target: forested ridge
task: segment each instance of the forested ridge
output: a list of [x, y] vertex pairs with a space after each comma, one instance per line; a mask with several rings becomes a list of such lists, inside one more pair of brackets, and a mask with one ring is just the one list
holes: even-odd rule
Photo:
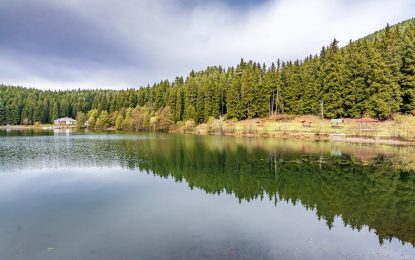
[[393, 26], [387, 25], [384, 29], [356, 41], [350, 41], [345, 47], [339, 48], [337, 39], [322, 49], [318, 55], [311, 55], [302, 60], [288, 61], [277, 61], [269, 66], [251, 61], [241, 60], [237, 66], [226, 68], [215, 66], [198, 72], [192, 71], [186, 78], [178, 77], [172, 81], [165, 80], [150, 86], [135, 89], [121, 90], [75, 90], [43, 91], [37, 89], [0, 85], [0, 125], [11, 124], [32, 124], [36, 122], [49, 123], [57, 118], [67, 116], [75, 118], [82, 122], [88, 121], [90, 127], [102, 128], [114, 125], [118, 129], [131, 129], [140, 130], [149, 129], [154, 126], [162, 130], [176, 122], [183, 121], [206, 122], [210, 117], [218, 118], [222, 116], [239, 120], [280, 113], [300, 115], [307, 114], [319, 114], [323, 111], [326, 118], [345, 117], [357, 118], [366, 116], [385, 120], [395, 113], [411, 114], [415, 112], [415, 19], [411, 19]]

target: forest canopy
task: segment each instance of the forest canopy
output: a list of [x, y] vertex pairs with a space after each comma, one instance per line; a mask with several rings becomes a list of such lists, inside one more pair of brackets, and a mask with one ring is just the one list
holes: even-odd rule
[[54, 119], [66, 116], [81, 118], [93, 127], [102, 128], [112, 125], [119, 129], [128, 128], [143, 130], [155, 125], [163, 129], [171, 123], [190, 120], [200, 124], [212, 117], [217, 118], [224, 116], [239, 120], [266, 116], [279, 113], [299, 115], [324, 113], [326, 118], [348, 117], [352, 118], [369, 117], [387, 120], [393, 113], [411, 114], [415, 113], [415, 18], [393, 26], [387, 25], [384, 29], [356, 41], [350, 41], [346, 46], [339, 48], [337, 39], [322, 48], [318, 55], [310, 55], [302, 60], [288, 61], [277, 61], [268, 66], [251, 61], [241, 60], [237, 66], [225, 68], [217, 65], [198, 72], [193, 71], [186, 77], [178, 77], [172, 81], [165, 80], [152, 85], [135, 89], [119, 90], [61, 90], [57, 91], [0, 85], [0, 125], [17, 124], [51, 123]]

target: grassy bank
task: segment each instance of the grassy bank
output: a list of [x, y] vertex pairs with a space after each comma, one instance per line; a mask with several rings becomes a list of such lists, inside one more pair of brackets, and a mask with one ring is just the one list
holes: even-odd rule
[[51, 124], [44, 124], [36, 123], [38, 124], [30, 125], [0, 125], [0, 129], [3, 130], [31, 130], [35, 129], [40, 130], [49, 130], [53, 129], [53, 125]]
[[[173, 123], [168, 128], [170, 132], [177, 133], [185, 133], [205, 135], [231, 135], [236, 136], [267, 137], [285, 139], [319, 140], [326, 141], [343, 142], [366, 143], [377, 143], [403, 145], [415, 145], [415, 116], [397, 115], [389, 120], [368, 123], [364, 123], [358, 119], [344, 119], [344, 122], [338, 127], [334, 127], [329, 119], [322, 119], [316, 116], [297, 116], [284, 115], [265, 118], [244, 120], [238, 121], [234, 120], [216, 119], [212, 118], [206, 123], [197, 125], [192, 121]], [[37, 124], [33, 125], [0, 126], [0, 129], [12, 129], [16, 130], [35, 129], [53, 129], [52, 125], [45, 125]], [[116, 130], [115, 126], [104, 128], [107, 130]]]
[[293, 139], [322, 140], [367, 143], [409, 144], [415, 145], [415, 116], [409, 116], [397, 115], [392, 120], [381, 121], [370, 123], [366, 123], [356, 119], [344, 119], [344, 122], [338, 127], [333, 127], [330, 119], [321, 119], [315, 116], [281, 116], [258, 119], [254, 119], [238, 121], [219, 119], [211, 119], [206, 123], [195, 126], [192, 122], [188, 122], [177, 125], [172, 131], [182, 133], [225, 135], [248, 136], [259, 136], [280, 138]]

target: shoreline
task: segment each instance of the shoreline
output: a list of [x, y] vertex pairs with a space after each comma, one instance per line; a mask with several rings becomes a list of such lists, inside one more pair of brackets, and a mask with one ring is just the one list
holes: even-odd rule
[[292, 132], [286, 133], [273, 133], [264, 135], [262, 134], [246, 134], [212, 133], [204, 132], [200, 131], [194, 132], [170, 131], [169, 133], [185, 134], [202, 135], [229, 136], [243, 137], [256, 138], [266, 138], [284, 140], [299, 140], [321, 142], [344, 143], [369, 144], [376, 144], [398, 146], [415, 146], [415, 141], [406, 141], [397, 139], [385, 138], [376, 138], [376, 139], [360, 136], [351, 136], [334, 134], [324, 135], [319, 134], [315, 133], [296, 133]]
[[[207, 124], [202, 124], [195, 127], [191, 130], [185, 130], [182, 128], [175, 128], [167, 132], [169, 133], [180, 134], [204, 135], [231, 136], [257, 138], [266, 138], [284, 140], [294, 140], [317, 141], [340, 143], [378, 144], [397, 146], [415, 146], [415, 141], [403, 140], [396, 138], [392, 138], [388, 136], [373, 136], [371, 137], [354, 135], [343, 133], [321, 133], [310, 131], [306, 132], [290, 131], [276, 131], [264, 133], [261, 133], [261, 128], [259, 127], [249, 132], [237, 131], [239, 132], [209, 131]], [[7, 126], [0, 126], [0, 130], [58, 130], [79, 130], [75, 127], [53, 128], [53, 125], [44, 125], [40, 126], [30, 125], [9, 125]], [[130, 130], [117, 130], [112, 127], [102, 129], [90, 129], [92, 130], [117, 131], [132, 131]], [[235, 123], [243, 122], [242, 120]]]

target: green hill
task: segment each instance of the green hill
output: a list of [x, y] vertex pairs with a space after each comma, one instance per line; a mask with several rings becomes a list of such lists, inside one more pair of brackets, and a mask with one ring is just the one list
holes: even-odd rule
[[[396, 29], [397, 27], [400, 31], [404, 31], [407, 27], [414, 26], [415, 26], [415, 18], [411, 18], [411, 19], [406, 20], [391, 26], [389, 26], [392, 29]], [[364, 38], [368, 40], [373, 40], [376, 38], [381, 38], [382, 36], [385, 32], [386, 28], [384, 28], [382, 29], [377, 31], [365, 37]], [[386, 26], [388, 27], [388, 25]]]
[[321, 49], [320, 55], [311, 55], [301, 60], [289, 61], [277, 61], [268, 66], [251, 61], [242, 60], [237, 66], [226, 68], [217, 65], [198, 72], [191, 71], [187, 77], [178, 77], [172, 81], [165, 80], [143, 88], [116, 91], [108, 90], [45, 91], [18, 87], [0, 86], [0, 124], [31, 124], [35, 122], [50, 123], [53, 119], [66, 116], [73, 117], [86, 115], [91, 127], [104, 127], [116, 125], [117, 128], [144, 130], [150, 128], [149, 121], [153, 116], [161, 125], [182, 121], [207, 122], [211, 117], [216, 118], [224, 116], [238, 120], [267, 116], [273, 114], [292, 114], [296, 115], [311, 114], [319, 115], [322, 111], [327, 118], [346, 117], [352, 118], [369, 117], [384, 119], [391, 117], [395, 113], [410, 114], [415, 112], [415, 19], [410, 19], [393, 26], [388, 26], [377, 32], [340, 48], [336, 40]]

